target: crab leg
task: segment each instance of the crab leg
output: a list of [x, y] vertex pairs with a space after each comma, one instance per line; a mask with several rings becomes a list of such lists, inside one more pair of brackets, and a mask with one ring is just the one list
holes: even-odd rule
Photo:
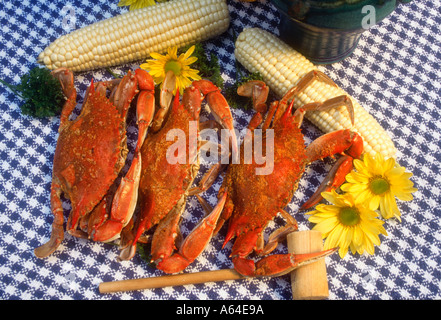
[[179, 228], [179, 223], [181, 219], [182, 214], [185, 209], [186, 201], [185, 197], [181, 197], [181, 198], [175, 206], [157, 226], [157, 227], [152, 238], [151, 248], [152, 262], [159, 262], [164, 259], [172, 255], [175, 247], [179, 247], [179, 241], [182, 237]]
[[337, 86], [328, 76], [320, 71], [314, 70], [304, 75], [295, 86], [290, 89], [279, 102], [280, 107], [278, 108], [275, 116], [275, 120], [279, 119], [288, 107], [288, 101], [292, 99], [306, 88], [316, 80], [324, 82], [332, 86]]
[[345, 155], [338, 159], [330, 171], [321, 184], [315, 192], [300, 208], [300, 210], [308, 209], [320, 202], [323, 198], [321, 195], [322, 192], [334, 190], [341, 186], [345, 182], [345, 178], [348, 173], [352, 170], [353, 166], [353, 158], [349, 156]]
[[266, 102], [269, 92], [269, 88], [263, 81], [255, 80], [251, 80], [240, 86], [237, 91], [238, 95], [246, 97], [251, 97], [253, 102], [253, 106], [254, 110], [259, 111], [257, 112], [265, 113], [267, 109]]
[[[109, 101], [113, 102], [115, 93], [118, 86], [121, 82], [123, 78], [118, 78], [120, 79], [114, 79], [106, 81], [97, 82], [91, 81], [94, 83], [96, 92], [100, 92], [103, 96], [107, 96], [107, 91], [109, 91], [110, 92], [109, 97]], [[90, 87], [86, 89], [85, 97], [83, 103], [84, 104], [86, 102], [90, 92]]]
[[[301, 206], [301, 209], [307, 209], [322, 200], [321, 192], [337, 188], [345, 181], [345, 177], [352, 169], [352, 160], [360, 157], [363, 151], [363, 141], [361, 137], [358, 133], [346, 129], [332, 132], [321, 136], [312, 142], [306, 149], [307, 162], [310, 163], [314, 161], [338, 154], [344, 155], [336, 163], [322, 184], [314, 194], [306, 203]], [[311, 110], [325, 110], [345, 102], [353, 122], [353, 109], [349, 99], [344, 96], [341, 96], [321, 103], [314, 103], [308, 104], [296, 110], [292, 116], [291, 111], [294, 103], [291, 103], [283, 116], [292, 118], [295, 123], [301, 124], [305, 112]]]
[[[167, 273], [176, 273], [181, 271], [184, 269], [200, 255], [205, 248], [212, 237], [216, 225], [224, 206], [226, 200], [227, 194], [225, 193], [209, 215], [200, 221], [193, 231], [188, 235], [181, 245], [179, 251], [167, 257], [160, 257], [157, 266], [157, 268]], [[152, 260], [155, 260], [154, 255]], [[170, 225], [167, 229], [171, 227]]]
[[282, 242], [286, 237], [290, 233], [298, 230], [298, 226], [297, 222], [294, 217], [289, 214], [289, 213], [282, 209], [280, 212], [281, 216], [287, 221], [287, 224], [277, 229], [269, 235], [268, 240], [266, 245], [264, 245], [264, 235], [263, 231], [259, 234], [257, 245], [255, 252], [261, 256], [264, 256], [270, 253], [277, 247], [278, 243]]
[[[227, 168], [228, 164], [220, 163], [216, 163], [218, 164], [213, 165], [203, 177], [197, 186], [190, 189], [189, 195], [194, 195], [198, 193], [201, 193], [207, 190], [215, 181], [218, 176]], [[248, 130], [244, 140], [250, 138], [251, 138], [251, 132], [259, 126], [263, 121], [263, 117], [261, 112], [257, 111], [252, 118], [248, 126]], [[242, 89], [245, 90], [250, 90], [248, 89]], [[264, 102], [261, 100], [262, 104]]]
[[[131, 166], [126, 175], [122, 178], [119, 186], [113, 198], [111, 209], [110, 218], [105, 220], [101, 225], [91, 225], [90, 238], [95, 241], [106, 242], [112, 241], [118, 238], [123, 228], [129, 221], [134, 212], [137, 200], [137, 191], [139, 184], [141, 169], [141, 162], [139, 153], [135, 153]], [[105, 206], [102, 211], [96, 212], [101, 215], [107, 216], [107, 210]]]
[[[216, 123], [229, 130], [232, 136], [231, 137], [233, 141], [233, 154], [239, 157], [237, 139], [235, 133], [231, 111], [226, 100], [217, 87], [207, 80], [193, 81], [193, 87], [196, 88], [206, 97], [211, 110], [216, 118]], [[223, 163], [218, 163], [210, 168], [210, 169], [204, 176], [197, 187], [194, 187], [190, 189], [189, 195], [194, 195], [207, 190], [214, 182], [221, 172], [223, 172], [228, 165]], [[194, 113], [200, 113], [199, 101], [193, 101], [199, 98], [195, 95], [193, 90], [190, 89], [191, 94], [184, 96], [184, 103], [192, 108]], [[198, 106], [193, 108], [193, 105]]]
[[321, 159], [338, 154], [342, 154], [344, 153], [354, 158], [359, 158], [363, 149], [363, 142], [361, 137], [355, 132], [345, 129], [332, 132], [319, 137], [310, 144], [306, 149], [306, 153], [308, 158], [308, 162], [312, 162]]
[[74, 84], [73, 73], [68, 70], [69, 69], [64, 68], [60, 68], [52, 71], [52, 75], [60, 81], [62, 88], [64, 94], [67, 99], [62, 109], [60, 120], [60, 126], [59, 131], [62, 129], [63, 125], [67, 122], [69, 117], [76, 106], [76, 99], [77, 93]]
[[311, 143], [306, 149], [307, 156], [310, 162], [337, 154], [341, 154], [343, 155], [334, 165], [332, 169], [314, 194], [306, 203], [301, 206], [302, 210], [310, 208], [322, 200], [321, 193], [325, 191], [329, 191], [333, 189], [337, 189], [340, 185], [344, 183], [346, 175], [353, 169], [353, 160], [359, 158], [363, 150], [363, 142], [361, 136], [354, 132], [347, 130], [341, 130], [329, 133], [320, 137]]
[[262, 259], [255, 264], [254, 276], [270, 276], [274, 277], [281, 276], [290, 272], [293, 270], [305, 265], [309, 264], [324, 258], [335, 252], [337, 250], [334, 248], [318, 252], [306, 254], [283, 254], [271, 255], [267, 257]]
[[261, 227], [256, 229], [242, 234], [238, 236], [233, 246], [231, 256], [236, 271], [245, 276], [278, 276], [283, 275], [303, 265], [311, 263], [327, 256], [335, 252], [335, 249], [331, 249], [319, 252], [307, 254], [278, 254], [268, 256], [256, 262], [246, 257], [256, 248], [256, 245], [261, 231]]
[[228, 129], [232, 143], [233, 159], [233, 163], [238, 163], [239, 156], [239, 152], [238, 143], [234, 127], [233, 121], [233, 117], [228, 103], [225, 98], [221, 93], [220, 89], [208, 80], [201, 80], [195, 81], [192, 85], [198, 89], [207, 100], [209, 106], [217, 122], [221, 124], [223, 128]]
[[205, 174], [197, 186], [194, 187], [189, 190], [189, 195], [196, 195], [205, 191], [209, 189], [213, 184], [216, 180], [217, 177], [226, 169], [227, 165], [227, 164], [218, 163], [214, 165], [205, 173]]
[[39, 247], [34, 250], [34, 253], [37, 257], [42, 258], [46, 257], [53, 253], [58, 247], [64, 238], [64, 226], [63, 228], [64, 219], [62, 203], [60, 196], [61, 194], [61, 189], [59, 183], [53, 182], [51, 186], [51, 210], [54, 216], [54, 220], [52, 225], [52, 229], [51, 236], [48, 242]]
[[278, 101], [275, 101], [271, 103], [269, 110], [266, 116], [266, 118], [262, 126], [263, 131], [264, 130], [268, 129], [271, 125], [271, 124], [273, 117], [277, 110], [279, 105]]
[[137, 107], [138, 135], [138, 140], [137, 144], [135, 148], [135, 153], [139, 152], [139, 151], [143, 144], [149, 127], [152, 123], [154, 115], [155, 109], [155, 96], [154, 91], [155, 89], [153, 77], [146, 71], [142, 69], [136, 69], [135, 74], [138, 80], [138, 87], [141, 91], [138, 96]]
[[156, 132], [161, 129], [164, 120], [169, 110], [173, 96], [173, 92], [176, 85], [176, 77], [174, 73], [170, 69], [167, 73], [162, 85], [162, 88], [160, 94], [160, 105], [159, 109], [156, 113], [151, 128], [152, 132]]
[[309, 110], [316, 111], [322, 111], [330, 109], [339, 107], [343, 105], [347, 108], [352, 125], [354, 124], [354, 116], [355, 118], [352, 102], [349, 97], [345, 95], [341, 95], [327, 100], [322, 103], [310, 103], [303, 106], [297, 109], [295, 113], [296, 118], [295, 120], [300, 127], [303, 121], [304, 114]]
[[129, 71], [127, 75], [123, 77], [118, 85], [114, 90], [111, 95], [112, 95], [110, 100], [117, 108], [120, 112], [123, 117], [125, 118], [130, 107], [132, 100], [138, 92], [138, 78]]
[[[42, 258], [46, 257], [53, 253], [58, 247], [64, 238], [64, 226], [63, 228], [64, 218], [61, 197], [62, 190], [59, 181], [54, 177], [51, 186], [51, 210], [54, 216], [54, 220], [52, 226], [51, 236], [49, 241], [34, 250], [34, 253], [37, 257]], [[74, 84], [73, 73], [67, 69], [63, 68], [52, 71], [52, 75], [60, 81], [63, 92], [67, 99], [63, 107], [60, 119], [59, 133], [61, 131], [63, 126], [67, 123], [69, 117], [76, 105], [76, 91]]]

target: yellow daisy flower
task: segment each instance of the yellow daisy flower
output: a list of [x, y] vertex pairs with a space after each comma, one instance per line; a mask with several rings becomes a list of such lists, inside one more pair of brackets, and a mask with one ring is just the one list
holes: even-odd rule
[[191, 56], [195, 50], [195, 46], [191, 46], [186, 52], [177, 56], [177, 47], [167, 48], [167, 54], [163, 55], [156, 53], [151, 53], [150, 56], [154, 59], [147, 60], [146, 63], [140, 65], [140, 68], [147, 70], [153, 77], [156, 83], [162, 85], [167, 72], [171, 70], [173, 71], [176, 77], [176, 87], [173, 93], [176, 94], [176, 90], [178, 87], [181, 94], [187, 86], [188, 87], [192, 82], [192, 80], [200, 80], [199, 71], [190, 68], [189, 65], [197, 61], [197, 58]]
[[316, 224], [313, 229], [321, 232], [324, 239], [325, 237], [324, 250], [339, 247], [339, 254], [341, 258], [344, 258], [350, 248], [354, 255], [357, 251], [360, 255], [365, 251], [370, 254], [374, 254], [374, 245], [380, 245], [381, 242], [379, 236], [380, 233], [387, 235], [387, 233], [383, 226], [384, 222], [378, 218], [378, 214], [374, 211], [367, 208], [364, 204], [357, 200], [350, 194], [339, 195], [333, 190], [330, 192], [323, 192], [322, 196], [332, 204], [319, 204], [314, 211], [310, 212], [309, 221]]
[[346, 176], [347, 183], [341, 186], [341, 190], [350, 193], [356, 198], [360, 198], [360, 201], [367, 201], [370, 209], [373, 210], [380, 208], [381, 215], [386, 219], [395, 217], [401, 222], [401, 215], [397, 205], [395, 197], [404, 201], [409, 201], [413, 199], [412, 192], [418, 191], [413, 186], [413, 182], [409, 179], [413, 173], [406, 172], [404, 167], [398, 165], [393, 157], [386, 160], [379, 153], [374, 157], [365, 153], [363, 160], [354, 160], [354, 170]]
[[138, 9], [145, 7], [151, 6], [156, 4], [154, 0], [120, 0], [118, 4], [118, 6], [129, 6], [129, 10], [133, 10]]

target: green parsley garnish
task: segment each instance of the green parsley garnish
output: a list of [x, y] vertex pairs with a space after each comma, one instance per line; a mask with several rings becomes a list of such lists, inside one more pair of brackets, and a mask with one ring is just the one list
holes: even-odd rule
[[60, 82], [52, 76], [50, 70], [46, 68], [35, 67], [21, 78], [21, 82], [17, 85], [12, 85], [0, 79], [0, 82], [6, 86], [21, 98], [24, 102], [20, 107], [23, 114], [29, 115], [35, 117], [42, 118], [57, 115], [61, 112], [65, 99]]

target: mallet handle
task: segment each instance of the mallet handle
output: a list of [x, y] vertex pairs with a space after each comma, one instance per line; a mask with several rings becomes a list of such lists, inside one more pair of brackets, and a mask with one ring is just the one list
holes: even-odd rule
[[107, 293], [138, 290], [146, 289], [159, 288], [170, 286], [178, 286], [190, 284], [196, 284], [208, 282], [212, 282], [243, 279], [244, 277], [238, 273], [233, 269], [221, 269], [223, 270], [205, 271], [193, 273], [184, 273], [173, 275], [169, 275], [156, 277], [135, 279], [115, 281], [108, 282], [104, 282], [99, 285], [99, 289], [100, 293]]

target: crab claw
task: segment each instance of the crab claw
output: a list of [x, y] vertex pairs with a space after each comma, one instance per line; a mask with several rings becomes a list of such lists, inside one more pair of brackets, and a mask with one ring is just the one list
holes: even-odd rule
[[211, 213], [199, 222], [199, 223], [195, 228], [186, 238], [182, 244], [178, 252], [175, 253], [168, 257], [161, 259], [157, 266], [157, 268], [167, 273], [176, 273], [181, 271], [184, 269], [199, 256], [208, 244], [211, 239], [218, 220], [221, 214], [225, 204], [227, 196], [227, 193], [225, 193]]
[[228, 129], [232, 143], [232, 155], [233, 163], [239, 163], [239, 151], [238, 142], [234, 127], [233, 121], [233, 117], [228, 103], [225, 98], [221, 93], [220, 89], [208, 80], [200, 80], [193, 82], [193, 86], [197, 88], [207, 100], [209, 106], [217, 122], [221, 124], [223, 128]]
[[54, 77], [60, 81], [62, 88], [62, 90], [66, 98], [66, 101], [63, 107], [60, 117], [60, 129], [68, 122], [69, 117], [76, 106], [76, 99], [77, 93], [74, 84], [74, 80], [73, 73], [69, 69], [65, 68], [59, 68], [51, 72]]
[[326, 257], [335, 252], [337, 248], [330, 249], [318, 252], [305, 254], [295, 254], [293, 253], [289, 254], [271, 255], [261, 260], [256, 263], [256, 267], [255, 276], [271, 276], [275, 277], [283, 275], [288, 273], [300, 267], [317, 261]]
[[363, 141], [361, 137], [358, 133], [347, 130], [340, 130], [329, 133], [318, 138], [309, 145], [306, 150], [308, 159], [310, 162], [337, 154], [342, 154], [324, 180], [317, 190], [309, 200], [301, 206], [301, 210], [309, 209], [310, 208], [322, 200], [321, 193], [339, 188], [345, 181], [346, 176], [353, 168], [353, 160], [359, 158], [363, 151]]
[[251, 80], [240, 86], [237, 90], [237, 94], [241, 96], [247, 97], [251, 97], [253, 102], [253, 108], [257, 111], [261, 113], [265, 113], [267, 109], [266, 102], [269, 92], [269, 88], [263, 81], [255, 80]]
[[[152, 132], [156, 132], [160, 130], [167, 114], [168, 114], [173, 97], [173, 92], [176, 86], [176, 77], [173, 71], [168, 71], [164, 80], [161, 87], [159, 109], [156, 113], [151, 128]], [[179, 97], [179, 91], [177, 91], [175, 95]]]
[[315, 192], [300, 208], [300, 210], [305, 210], [310, 208], [320, 202], [323, 198], [320, 193], [324, 192], [334, 190], [341, 186], [344, 182], [347, 174], [352, 170], [353, 166], [353, 158], [345, 155], [339, 158], [321, 184]]
[[243, 256], [239, 253], [232, 253], [233, 258], [232, 260], [236, 271], [245, 276], [264, 276], [277, 277], [288, 273], [295, 269], [322, 259], [335, 252], [337, 248], [330, 249], [318, 252], [305, 254], [294, 254], [296, 253], [270, 255], [256, 262]]
[[[336, 248], [319, 252], [306, 254], [297, 254], [293, 253], [285, 254], [276, 254], [267, 256], [256, 262], [248, 257], [256, 248], [259, 236], [262, 231], [261, 227], [250, 231], [240, 233], [233, 245], [231, 255], [234, 266], [237, 272], [238, 272], [244, 276], [269, 276], [274, 277], [283, 275], [290, 272], [295, 269], [306, 264], [319, 260], [331, 254], [337, 250]], [[236, 234], [235, 228], [230, 227], [225, 240], [224, 245]]]

